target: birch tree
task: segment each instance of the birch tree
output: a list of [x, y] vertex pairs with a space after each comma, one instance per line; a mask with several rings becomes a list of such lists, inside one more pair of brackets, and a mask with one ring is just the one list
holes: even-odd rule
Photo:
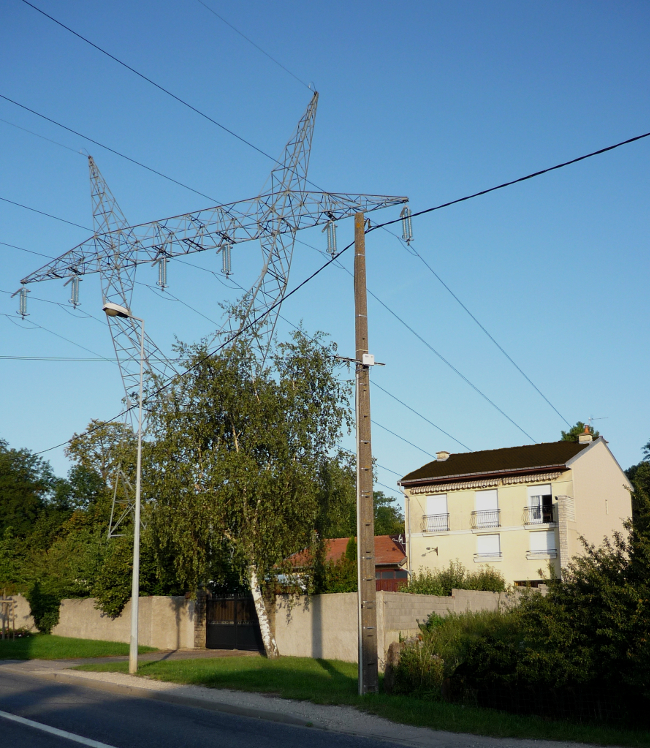
[[150, 521], [160, 555], [174, 558], [179, 579], [191, 590], [205, 584], [218, 567], [237, 568], [253, 594], [267, 655], [274, 658], [278, 653], [270, 627], [263, 593], [272, 589], [278, 566], [294, 552], [316, 545], [324, 507], [332, 502], [324, 494], [322, 477], [333, 459], [334, 448], [343, 430], [350, 425], [349, 384], [338, 377], [334, 345], [310, 338], [298, 330], [290, 341], [277, 345], [268, 365], [261, 369], [255, 359], [253, 340], [238, 339], [227, 351], [212, 357], [202, 347], [179, 347], [188, 372], [150, 413], [150, 459], [145, 476], [147, 493], [155, 499]]

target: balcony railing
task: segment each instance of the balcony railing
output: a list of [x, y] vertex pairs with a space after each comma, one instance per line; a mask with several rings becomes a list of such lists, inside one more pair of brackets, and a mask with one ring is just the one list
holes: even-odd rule
[[472, 529], [476, 529], [495, 528], [500, 526], [500, 509], [495, 509], [493, 510], [483, 510], [473, 511], [471, 515], [471, 525]]
[[545, 550], [529, 550], [527, 553], [527, 559], [544, 558], [548, 557], [552, 559], [557, 558], [557, 549], [547, 549]]
[[525, 525], [551, 524], [556, 522], [556, 508], [553, 504], [548, 506], [525, 507], [523, 521]]
[[448, 512], [443, 514], [425, 515], [422, 518], [422, 532], [445, 532], [449, 530], [449, 516]]

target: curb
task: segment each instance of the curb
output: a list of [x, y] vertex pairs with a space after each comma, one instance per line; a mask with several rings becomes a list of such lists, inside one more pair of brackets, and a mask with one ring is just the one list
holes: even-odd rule
[[91, 679], [60, 672], [26, 671], [4, 666], [2, 671], [63, 683], [91, 688], [98, 690], [114, 693], [124, 694], [183, 706], [187, 706], [257, 719], [303, 727], [313, 727], [314, 723], [289, 715], [247, 707], [228, 704], [194, 697], [182, 696], [163, 691], [156, 691], [141, 687], [123, 685]]

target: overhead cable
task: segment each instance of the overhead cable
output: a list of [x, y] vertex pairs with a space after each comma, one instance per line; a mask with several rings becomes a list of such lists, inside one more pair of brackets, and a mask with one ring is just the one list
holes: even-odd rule
[[56, 259], [55, 257], [38, 252], [22, 247], [4, 242], [0, 241], [0, 245], [23, 251], [29, 253], [43, 257], [51, 259]]
[[564, 417], [547, 397], [512, 358], [484, 326], [452, 290], [448, 285], [438, 274], [410, 242], [407, 247], [401, 238], [391, 232], [386, 228], [385, 230], [394, 237], [412, 254], [418, 258], [454, 299], [471, 318], [501, 352], [547, 403], [564, 422], [569, 426], [571, 425], [568, 420]]
[[21, 1], [86, 43], [139, 77], [218, 127], [266, 157], [271, 159], [276, 163], [276, 159], [230, 129], [217, 121], [191, 104], [121, 60], [50, 15], [27, 0]]
[[[207, 199], [213, 202], [219, 202], [218, 200], [175, 179], [157, 170], [100, 142], [30, 108], [0, 93], [1, 98], [27, 111], [44, 120], [49, 122], [122, 158], [142, 168]], [[44, 137], [27, 130], [25, 130], [38, 137]], [[49, 141], [59, 145], [63, 145], [53, 141]]]
[[[371, 290], [367, 287], [367, 293], [371, 296], [383, 307], [413, 334], [430, 350], [465, 382], [529, 439], [534, 443], [538, 442], [531, 436], [475, 385], [449, 361], [407, 323]], [[350, 270], [338, 262], [337, 266], [351, 276], [353, 275]], [[335, 261], [342, 252], [331, 260]], [[315, 251], [320, 253], [320, 249]]]
[[17, 129], [21, 130], [41, 139], [49, 142], [70, 151], [75, 154], [80, 155], [84, 155], [80, 152], [66, 145], [52, 139], [46, 137], [14, 123], [8, 121], [4, 119], [0, 118], [0, 122], [7, 124]]
[[[634, 142], [650, 137], [650, 132], [645, 133], [625, 140], [578, 157], [532, 173], [527, 175], [471, 194], [464, 197], [443, 203], [436, 206], [411, 213], [411, 218], [418, 217], [496, 191], [531, 179], [605, 153]], [[402, 221], [402, 217], [371, 226], [370, 231], [385, 227]]]
[[70, 221], [39, 210], [13, 201], [3, 197], [0, 197], [0, 200], [13, 205], [53, 219], [88, 231], [92, 231], [92, 229]]
[[217, 17], [228, 26], [268, 58], [291, 76], [297, 81], [303, 85], [311, 91], [312, 90], [310, 86], [268, 53], [251, 39], [244, 34], [211, 7], [201, 0], [197, 0], [203, 7]]

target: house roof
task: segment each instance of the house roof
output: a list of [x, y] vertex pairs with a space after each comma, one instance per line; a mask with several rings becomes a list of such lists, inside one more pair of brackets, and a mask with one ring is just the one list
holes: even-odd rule
[[[374, 537], [375, 555], [375, 566], [392, 565], [403, 565], [406, 561], [406, 557], [403, 545], [396, 539], [388, 535], [383, 535]], [[335, 562], [340, 560], [345, 554], [349, 540], [349, 538], [335, 538], [326, 541], [326, 555], [325, 560]], [[307, 554], [303, 551], [293, 555], [293, 564], [297, 566], [308, 563]]]
[[484, 476], [494, 474], [525, 473], [530, 471], [551, 470], [566, 467], [566, 463], [584, 449], [589, 447], [591, 443], [580, 444], [576, 442], [561, 441], [450, 455], [448, 459], [443, 461], [433, 461], [406, 475], [399, 481], [400, 485], [434, 482], [459, 478]]

